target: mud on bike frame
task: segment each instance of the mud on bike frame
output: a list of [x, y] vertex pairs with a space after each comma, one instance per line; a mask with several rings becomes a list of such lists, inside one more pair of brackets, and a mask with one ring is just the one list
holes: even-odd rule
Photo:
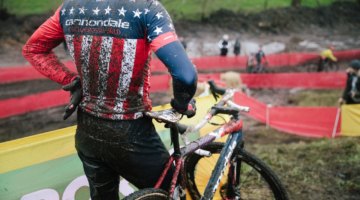
[[[169, 191], [169, 195], [170, 197], [174, 196], [175, 188], [179, 178], [180, 178], [179, 182], [183, 190], [185, 188], [184, 173], [183, 167], [184, 161], [184, 157], [192, 153], [196, 153], [205, 156], [210, 153], [201, 149], [201, 148], [217, 139], [229, 134], [230, 134], [227, 140], [223, 151], [217, 164], [220, 170], [214, 171], [203, 195], [203, 199], [211, 199], [219, 183], [222, 176], [222, 173], [225, 169], [236, 146], [242, 142], [242, 125], [243, 123], [240, 119], [239, 111], [248, 112], [250, 107], [240, 106], [231, 101], [231, 99], [236, 91], [235, 89], [221, 89], [216, 86], [213, 81], [209, 81], [210, 89], [216, 100], [219, 94], [223, 95], [219, 101], [219, 102], [214, 105], [203, 119], [196, 126], [186, 126], [177, 122], [182, 118], [179, 114], [175, 113], [172, 109], [155, 112], [147, 112], [146, 115], [160, 122], [165, 123], [167, 128], [170, 128], [171, 138], [174, 148], [174, 152], [171, 156], [162, 174], [154, 187], [159, 188], [173, 163], [175, 160], [175, 170]], [[230, 115], [231, 117], [230, 121], [224, 124], [219, 128], [192, 142], [189, 142], [186, 136], [189, 133], [197, 131], [203, 127], [217, 114], [223, 114]], [[180, 134], [186, 146], [181, 147], [180, 148], [179, 135]], [[175, 192], [184, 195], [184, 191], [177, 191]], [[178, 176], [181, 172], [182, 176]]]

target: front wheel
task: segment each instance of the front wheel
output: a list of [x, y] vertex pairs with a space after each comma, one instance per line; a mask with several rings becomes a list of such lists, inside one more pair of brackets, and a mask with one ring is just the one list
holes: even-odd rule
[[149, 188], [145, 189], [142, 189], [135, 192], [124, 198], [124, 200], [168, 200], [168, 193], [163, 190], [159, 189]]
[[[249, 199], [259, 199], [266, 200], [270, 199], [281, 200], [287, 200], [288, 198], [285, 189], [276, 175], [268, 166], [259, 159], [237, 146], [233, 156], [239, 167], [239, 172], [237, 177], [239, 183], [240, 184], [232, 187], [236, 189], [235, 193], [238, 199], [244, 200]], [[201, 156], [195, 153], [188, 156], [185, 161], [185, 167], [187, 183], [187, 188], [192, 199], [200, 199], [209, 181], [209, 179], [219, 157], [220, 153], [224, 146], [224, 143], [212, 143], [201, 149], [209, 151], [212, 155], [208, 157]], [[227, 194], [228, 183], [227, 176], [229, 170], [227, 169], [224, 174], [216, 191], [213, 199], [228, 199]]]

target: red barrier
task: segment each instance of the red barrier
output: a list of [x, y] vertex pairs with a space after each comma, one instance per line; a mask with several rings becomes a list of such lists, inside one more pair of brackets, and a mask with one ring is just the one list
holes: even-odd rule
[[[285, 74], [240, 74], [244, 84], [245, 84], [250, 88], [293, 88], [297, 87], [302, 88], [312, 88], [310, 89], [319, 88], [344, 88], [346, 78], [344, 73], [287, 73]], [[23, 114], [30, 111], [34, 111], [66, 104], [67, 100], [64, 96], [64, 92], [58, 91], [53, 91], [31, 95], [24, 97], [8, 99], [0, 101], [0, 107], [2, 104], [4, 109], [0, 110], [0, 118], [8, 117], [19, 114]], [[169, 90], [170, 86], [170, 75], [153, 75], [151, 78], [151, 83], [150, 92], [164, 92]], [[199, 74], [199, 82], [205, 82], [208, 80], [220, 80], [220, 73], [216, 73], [214, 74]], [[264, 112], [263, 114], [264, 106], [261, 102], [252, 106], [258, 116], [256, 119], [263, 121]], [[41, 99], [41, 107], [39, 102], [33, 102], [37, 99]], [[248, 100], [253, 103], [254, 99]], [[45, 100], [49, 98], [49, 101]]]
[[22, 114], [34, 111], [46, 109], [67, 104], [69, 100], [69, 93], [61, 90], [51, 91], [42, 93], [34, 94], [18, 98], [13, 98], [0, 101], [0, 118], [4, 118]]
[[[245, 56], [230, 57], [212, 56], [208, 56], [210, 57], [193, 58], [192, 61], [196, 66], [199, 71], [208, 71], [240, 69], [244, 69], [246, 65], [247, 59]], [[318, 59], [320, 53], [282, 53], [278, 54], [272, 54], [267, 56], [269, 63], [269, 67], [297, 66], [308, 62], [314, 60]], [[36, 70], [29, 66], [17, 66], [19, 67], [0, 68], [0, 84], [6, 83], [10, 83], [18, 81], [23, 81], [44, 78]], [[337, 58], [342, 61], [360, 58], [360, 49], [351, 50], [339, 51], [334, 53]], [[151, 60], [152, 72], [159, 72], [163, 73], [167, 71], [166, 67], [162, 64], [162, 62], [156, 59]], [[67, 66], [72, 70], [76, 70], [73, 61], [66, 61], [65, 64]]]
[[152, 75], [150, 79], [151, 84], [150, 85], [150, 92], [163, 92], [167, 91], [170, 87], [170, 75]]
[[243, 83], [247, 85], [247, 87], [252, 88], [300, 88], [323, 89], [331, 89], [344, 88], [346, 81], [346, 74], [337, 72], [327, 73], [284, 73], [262, 74], [241, 74], [241, 78]]
[[[69, 100], [69, 93], [61, 90], [55, 90], [57, 91], [52, 91], [35, 94], [30, 95], [16, 98], [12, 98], [0, 101], [0, 119], [17, 115], [26, 114], [24, 113], [35, 111], [42, 110], [58, 106], [66, 105]], [[151, 78], [151, 85], [150, 92], [163, 92], [169, 90], [169, 81], [170, 77], [167, 75], [160, 75]]]
[[[235, 102], [241, 105], [249, 106], [251, 109], [248, 115], [253, 118], [261, 122], [265, 123], [274, 128], [285, 132], [308, 137], [331, 137], [333, 130], [334, 125], [337, 112], [337, 108], [333, 107], [269, 107], [263, 103], [256, 100], [241, 93], [235, 94]], [[339, 134], [340, 126], [337, 126], [337, 134]]]
[[[34, 67], [28, 66], [16, 66], [14, 67], [0, 68], [0, 84], [12, 83], [16, 82], [33, 80], [40, 79], [45, 79], [44, 75], [43, 75], [33, 68]], [[71, 61], [67, 61], [63, 63], [71, 70], [76, 72], [76, 69], [75, 64]]]
[[[346, 74], [338, 72], [331, 72], [327, 73], [283, 73], [261, 74], [240, 74], [241, 79], [243, 83], [249, 88], [255, 89], [260, 88], [288, 88], [286, 89], [295, 88], [323, 89], [340, 89], [344, 88], [346, 80]], [[211, 74], [199, 74], [199, 82], [203, 82], [209, 80], [220, 80], [220, 73], [213, 73]]]
[[[336, 107], [273, 107], [269, 109], [269, 119], [268, 124], [272, 127], [285, 132], [292, 133], [303, 136], [312, 137], [331, 137], [336, 117], [337, 109]], [[339, 132], [340, 125], [338, 126], [337, 134]]]
[[[192, 61], [196, 66], [199, 71], [209, 71], [239, 69], [245, 69], [247, 61], [247, 56], [228, 57], [214, 56], [207, 56], [209, 57], [193, 58]], [[271, 68], [290, 66], [297, 66], [305, 64], [311, 61], [317, 61], [319, 58], [319, 52], [308, 53], [294, 52], [292, 53], [287, 53], [271, 54], [267, 55], [268, 63], [268, 67]], [[337, 51], [333, 54], [341, 61], [345, 61], [360, 58], [360, 49], [356, 49], [354, 50], [349, 50]], [[167, 71], [164, 65], [158, 60], [152, 60], [152, 66], [153, 66], [152, 70], [158, 72], [163, 72]]]
[[[245, 106], [249, 106], [251, 109], [249, 116], [261, 122], [266, 123], [274, 128], [290, 133], [311, 137], [330, 137], [333, 129], [336, 112], [336, 108], [322, 107], [269, 107], [263, 103], [256, 100], [241, 93], [235, 94], [235, 102]], [[64, 91], [59, 90], [36, 94], [18, 98], [14, 98], [0, 101], [0, 118], [4, 118], [22, 114], [29, 112], [46, 109], [53, 107], [64, 105], [69, 101], [69, 93]], [[161, 91], [168, 90], [169, 84], [169, 76], [165, 75], [153, 78], [154, 84], [151, 90], [153, 91]]]

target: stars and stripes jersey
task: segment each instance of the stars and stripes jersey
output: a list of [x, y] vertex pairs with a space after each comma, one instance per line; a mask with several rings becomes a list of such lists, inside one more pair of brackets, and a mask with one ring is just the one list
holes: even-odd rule
[[[50, 19], [41, 26], [28, 41], [23, 50], [24, 55], [35, 68], [51, 79], [63, 85], [72, 81], [76, 75], [68, 71], [56, 58], [50, 50], [65, 39], [69, 51], [76, 65], [78, 73], [81, 79], [83, 96], [80, 106], [82, 110], [98, 117], [112, 119], [136, 119], [142, 116], [144, 111], [151, 110], [151, 101], [149, 95], [149, 87], [151, 50], [155, 52], [168, 68], [174, 80], [174, 97], [185, 103], [191, 99], [196, 89], [196, 72], [187, 55], [180, 48], [171, 18], [163, 6], [155, 0], [66, 0]], [[43, 45], [45, 54], [34, 51]], [[33, 45], [39, 40], [45, 40], [40, 44]]]

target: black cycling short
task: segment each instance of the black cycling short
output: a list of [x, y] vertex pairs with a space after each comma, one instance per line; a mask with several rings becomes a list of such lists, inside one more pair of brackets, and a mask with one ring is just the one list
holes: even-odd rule
[[[78, 115], [78, 124], [75, 139], [75, 143], [78, 154], [83, 164], [84, 170], [90, 185], [90, 191], [92, 200], [101, 199], [113, 200], [114, 199], [119, 199], [119, 176], [121, 176], [137, 187], [140, 188], [153, 187], [161, 173], [169, 157], [169, 154], [156, 131], [151, 119], [147, 117], [134, 120], [124, 120], [116, 121], [98, 118], [79, 110]], [[163, 189], [167, 190], [170, 184], [172, 174], [168, 174], [165, 182], [162, 186]]]

